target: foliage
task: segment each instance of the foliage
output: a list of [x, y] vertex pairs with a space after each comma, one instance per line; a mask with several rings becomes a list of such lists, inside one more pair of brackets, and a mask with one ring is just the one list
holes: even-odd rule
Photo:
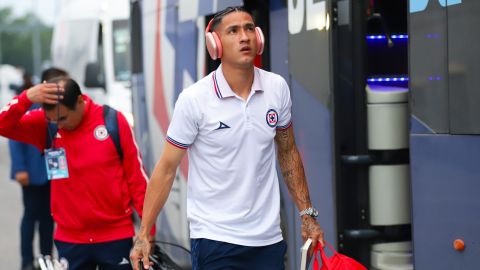
[[34, 33], [39, 33], [41, 62], [48, 61], [50, 60], [50, 48], [53, 28], [45, 25], [35, 14], [29, 13], [19, 17], [14, 17], [11, 8], [0, 8], [0, 52], [1, 64], [9, 64], [24, 68], [27, 72], [34, 73], [34, 56], [33, 47]]

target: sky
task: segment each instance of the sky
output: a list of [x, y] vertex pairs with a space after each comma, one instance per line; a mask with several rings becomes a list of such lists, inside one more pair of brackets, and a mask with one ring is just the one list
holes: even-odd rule
[[0, 0], [0, 8], [8, 7], [12, 7], [14, 16], [19, 16], [23, 15], [29, 11], [34, 11], [42, 20], [46, 24], [52, 26], [54, 22], [55, 16], [56, 6], [60, 0]]

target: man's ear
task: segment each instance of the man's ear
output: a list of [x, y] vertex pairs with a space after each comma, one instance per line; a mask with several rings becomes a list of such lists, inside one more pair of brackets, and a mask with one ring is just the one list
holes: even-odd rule
[[77, 104], [83, 104], [84, 103], [84, 99], [82, 95], [79, 95], [77, 99]]

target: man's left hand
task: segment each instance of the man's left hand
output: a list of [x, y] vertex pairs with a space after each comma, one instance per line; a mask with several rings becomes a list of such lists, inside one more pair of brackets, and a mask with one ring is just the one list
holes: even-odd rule
[[308, 215], [304, 215], [301, 217], [302, 223], [301, 229], [302, 231], [302, 237], [304, 242], [309, 238], [313, 239], [312, 240], [312, 244], [309, 253], [312, 254], [313, 250], [317, 245], [317, 242], [320, 242], [321, 246], [323, 247], [325, 243], [324, 240], [324, 233], [320, 226], [315, 218]]
[[29, 175], [27, 171], [20, 171], [15, 174], [15, 179], [20, 185], [25, 187], [29, 185]]

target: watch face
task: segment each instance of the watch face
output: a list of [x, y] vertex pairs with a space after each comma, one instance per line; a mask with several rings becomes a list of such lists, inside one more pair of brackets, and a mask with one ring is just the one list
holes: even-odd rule
[[316, 209], [312, 208], [311, 208], [308, 214], [313, 217], [317, 217], [318, 215], [318, 211]]

